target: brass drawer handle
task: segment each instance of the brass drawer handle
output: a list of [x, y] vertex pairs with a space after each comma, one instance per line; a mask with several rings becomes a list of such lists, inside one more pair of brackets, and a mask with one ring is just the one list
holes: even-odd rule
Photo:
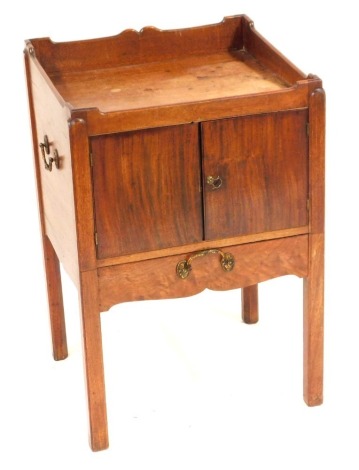
[[196, 258], [205, 256], [209, 254], [219, 254], [221, 259], [220, 260], [221, 265], [223, 270], [227, 272], [231, 271], [234, 268], [235, 262], [234, 256], [230, 253], [225, 253], [218, 249], [206, 249], [208, 250], [203, 250], [193, 254], [187, 259], [180, 261], [177, 265], [176, 270], [177, 276], [183, 279], [187, 278], [189, 274], [192, 269], [192, 261]]
[[52, 164], [55, 163], [55, 166], [58, 170], [60, 167], [60, 157], [59, 157], [57, 149], [54, 149], [53, 155], [55, 156], [49, 158], [48, 162], [45, 156], [50, 154], [50, 145], [47, 135], [45, 135], [44, 138], [44, 142], [39, 144], [41, 151], [44, 164], [45, 170], [52, 171]]
[[215, 190], [219, 189], [222, 185], [222, 180], [219, 176], [215, 177], [211, 176], [208, 176], [206, 179], [206, 183], [210, 186], [212, 191]]

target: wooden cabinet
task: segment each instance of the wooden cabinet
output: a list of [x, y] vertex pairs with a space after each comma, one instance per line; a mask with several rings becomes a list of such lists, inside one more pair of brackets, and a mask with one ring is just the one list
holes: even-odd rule
[[91, 446], [94, 450], [105, 449], [108, 443], [100, 313], [120, 302], [190, 296], [207, 288], [217, 290], [242, 288], [242, 318], [247, 324], [258, 321], [258, 283], [281, 275], [294, 274], [304, 279], [304, 398], [309, 406], [322, 402], [324, 250], [324, 123], [325, 97], [320, 79], [312, 75], [306, 76], [264, 39], [255, 29], [251, 20], [243, 15], [224, 19], [220, 24], [170, 31], [145, 28], [139, 33], [130, 29], [114, 37], [54, 44], [49, 38], [26, 41], [25, 56], [41, 221], [54, 353], [55, 360], [65, 359], [67, 352], [59, 263], [63, 265], [79, 290], [90, 428]]
[[246, 116], [178, 126], [164, 127], [91, 138], [91, 147], [96, 225], [97, 252], [99, 258], [115, 257], [120, 255], [183, 245], [195, 242], [306, 226], [308, 222], [308, 138], [307, 131], [308, 115], [307, 110], [299, 110]]

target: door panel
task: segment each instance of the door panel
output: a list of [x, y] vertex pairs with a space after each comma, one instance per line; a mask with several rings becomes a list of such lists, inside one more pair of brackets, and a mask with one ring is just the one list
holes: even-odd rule
[[[307, 203], [308, 185], [308, 144], [306, 130], [307, 110], [292, 111], [250, 116], [206, 122], [202, 124], [203, 169], [204, 181], [204, 229], [206, 240], [303, 226], [308, 223]], [[209, 176], [214, 179], [214, 184], [210, 184]]]
[[92, 139], [94, 198], [99, 258], [113, 257], [129, 253], [160, 249], [203, 240], [200, 150], [199, 146], [198, 125], [192, 124], [96, 137]]

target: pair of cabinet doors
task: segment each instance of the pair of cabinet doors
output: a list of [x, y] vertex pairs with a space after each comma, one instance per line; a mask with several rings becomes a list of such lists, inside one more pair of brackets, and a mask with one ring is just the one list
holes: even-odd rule
[[266, 114], [253, 115], [93, 137], [91, 141], [94, 202], [98, 258], [105, 258], [183, 245], [204, 240], [212, 240], [304, 226], [308, 223], [307, 203], [308, 191], [308, 164], [307, 109], [302, 109]]

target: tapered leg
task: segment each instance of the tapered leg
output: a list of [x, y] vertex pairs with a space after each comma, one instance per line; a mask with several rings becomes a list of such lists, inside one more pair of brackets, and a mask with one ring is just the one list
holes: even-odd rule
[[308, 277], [304, 279], [304, 400], [310, 406], [320, 405], [323, 400], [323, 357], [324, 289], [324, 234], [314, 234], [309, 237], [309, 270]]
[[243, 322], [249, 324], [253, 324], [258, 322], [258, 285], [257, 284], [243, 288], [242, 289], [242, 318]]
[[97, 271], [87, 271], [80, 274], [80, 297], [84, 358], [84, 364], [87, 393], [89, 417], [90, 437], [90, 443], [92, 450], [97, 451], [108, 448], [108, 436], [105, 389], [103, 359], [101, 327], [98, 294]]
[[58, 259], [53, 247], [48, 237], [45, 235], [43, 238], [43, 242], [45, 266], [49, 308], [51, 332], [52, 336], [53, 354], [55, 360], [60, 360], [64, 359], [68, 356], [64, 310], [63, 303], [61, 279], [60, 268]]

